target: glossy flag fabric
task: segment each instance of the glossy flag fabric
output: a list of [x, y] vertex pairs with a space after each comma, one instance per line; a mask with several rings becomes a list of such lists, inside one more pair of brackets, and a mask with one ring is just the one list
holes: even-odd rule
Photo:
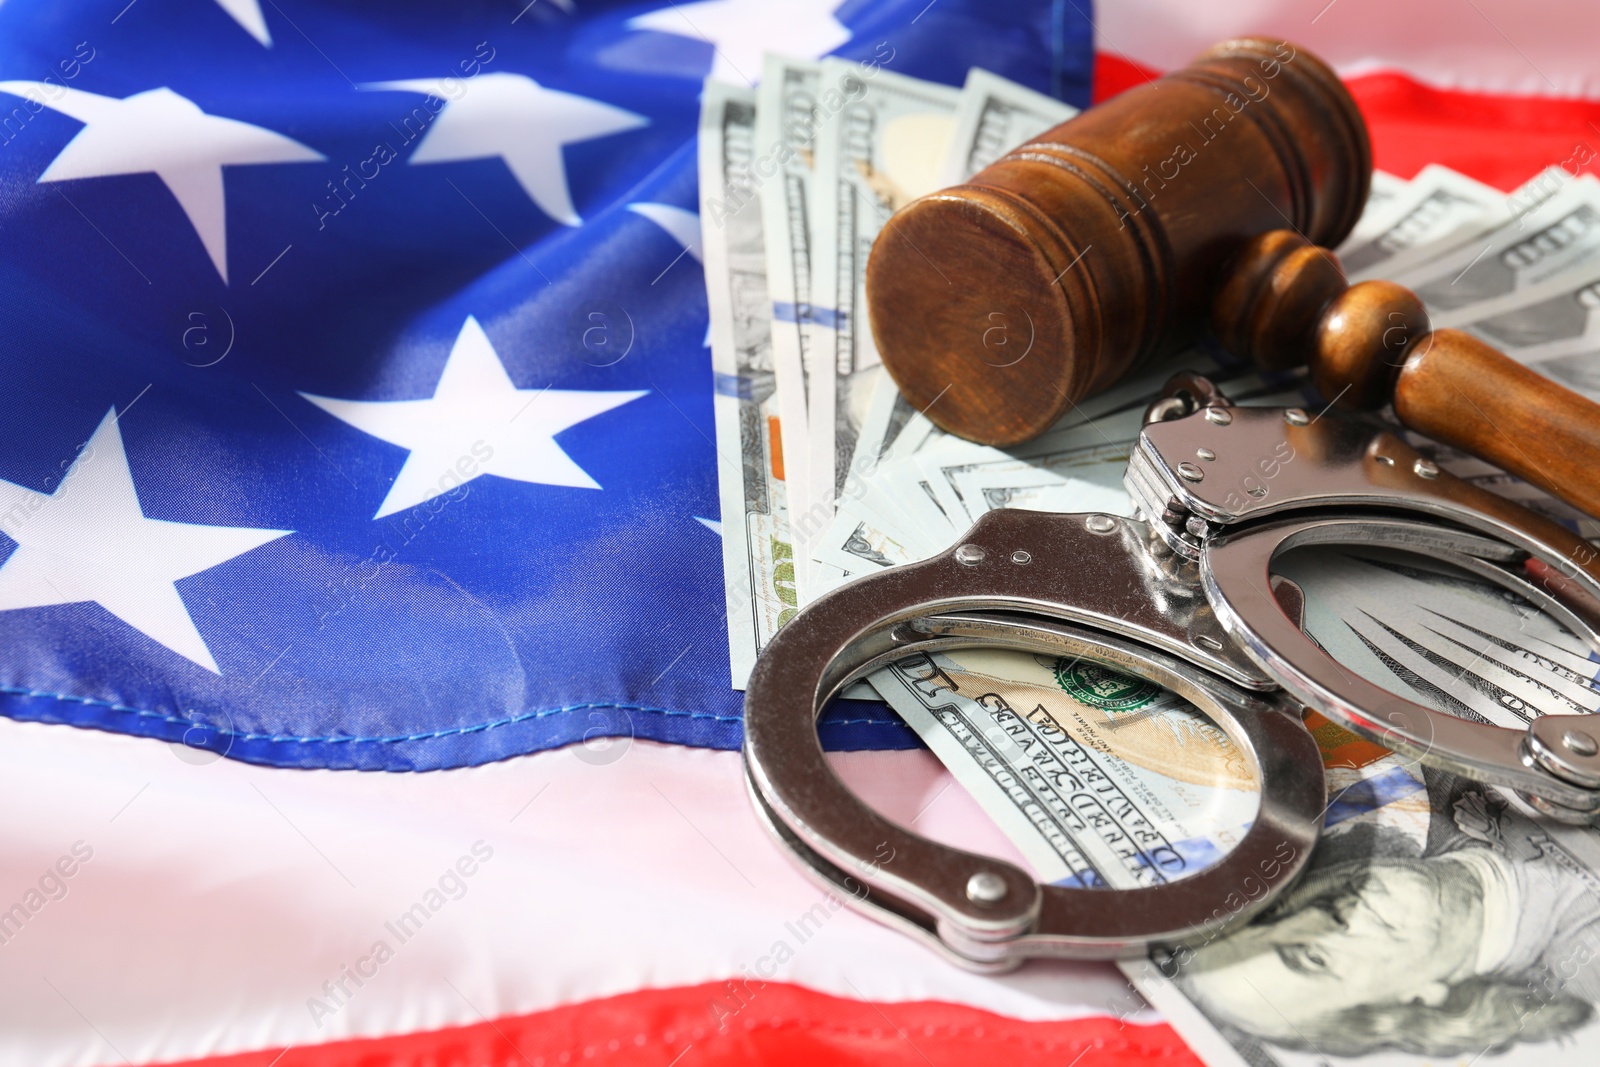
[[[621, 742], [573, 746], [434, 774], [311, 773], [343, 745], [345, 766], [434, 766], [489, 757], [497, 733], [551, 744], [595, 729], [694, 730], [715, 743], [733, 744], [737, 703], [718, 684], [724, 638], [715, 586], [697, 594], [717, 615], [697, 623], [682, 590], [701, 578], [629, 574], [623, 540], [604, 566], [543, 554], [553, 593], [535, 607], [552, 616], [642, 583], [657, 591], [648, 621], [623, 620], [635, 661], [597, 659], [504, 611], [504, 602], [461, 580], [481, 553], [533, 555], [535, 518], [564, 514], [545, 497], [476, 540], [447, 540], [486, 486], [584, 500], [580, 487], [479, 476], [427, 522], [379, 517], [413, 450], [359, 430], [333, 410], [392, 432], [351, 404], [435, 398], [470, 315], [517, 389], [642, 393], [559, 433], [562, 452], [607, 493], [631, 484], [627, 463], [653, 464], [671, 447], [705, 447], [699, 482], [656, 483], [658, 495], [713, 519], [709, 445], [681, 418], [678, 435], [617, 444], [629, 417], [668, 395], [710, 436], [709, 377], [620, 376], [668, 330], [686, 346], [669, 350], [705, 364], [687, 154], [697, 78], [752, 65], [763, 46], [796, 52], [867, 49], [892, 33], [925, 43], [899, 56], [910, 71], [944, 79], [941, 55], [965, 56], [1073, 100], [1079, 1], [1051, 4], [686, 3], [603, 7], [580, 0], [502, 6], [184, 0], [0, 4], [0, 80], [79, 89], [119, 100], [166, 86], [205, 113], [274, 135], [228, 133], [228, 155], [288, 157], [222, 165], [224, 230], [204, 153], [174, 148], [162, 173], [87, 175], [161, 140], [122, 119], [103, 127], [129, 136], [76, 150], [40, 183], [88, 122], [45, 105], [66, 98], [35, 84], [0, 107], [0, 576], [13, 565], [23, 516], [37, 520], [75, 460], [101, 506], [76, 526], [128, 533], [124, 572], [152, 579], [237, 552], [194, 575], [172, 577], [192, 633], [102, 587], [115, 608], [64, 582], [47, 558], [0, 578], [0, 1065], [204, 1064], [208, 1067], [330, 1067], [345, 1064], [1192, 1064], [1199, 1060], [1104, 964], [1035, 963], [1000, 978], [966, 975], [908, 939], [827, 903], [762, 837], [732, 752]], [[1373, 128], [1377, 164], [1403, 177], [1441, 161], [1506, 190], [1600, 136], [1591, 45], [1597, 9], [1570, 1], [1197, 5], [1182, 0], [1104, 0], [1096, 7], [1096, 99], [1150, 78], [1224, 36], [1281, 32], [1336, 62]], [[451, 134], [410, 163], [438, 117], [420, 91], [350, 87], [506, 71], [650, 121], [586, 109], [616, 132], [563, 145], [567, 186], [530, 183], [504, 157], [444, 160], [471, 148]], [[479, 618], [446, 610], [446, 575], [482, 601], [508, 633], [545, 633], [550, 699], [522, 711], [596, 701], [688, 711], [709, 717], [573, 709], [477, 732], [416, 678], [503, 695], [465, 659], [454, 668], [436, 650], [454, 647]], [[925, 751], [861, 752], [832, 757], [850, 786], [892, 818], [972, 850], [1008, 855], [1010, 846]], [[305, 639], [341, 625], [330, 651], [305, 659], [289, 644], [249, 637], [286, 624], [284, 579], [299, 572], [255, 561], [290, 548], [305, 569], [295, 610]], [[611, 369], [625, 336], [588, 317], [627, 279], [655, 301], [637, 349]], [[527, 324], [556, 316], [537, 302], [598, 289], [550, 349]], [[609, 233], [583, 288], [547, 270], [573, 243]], [[894, 743], [857, 709], [826, 729], [835, 743]], [[677, 116], [681, 135], [659, 158], [618, 149]], [[199, 532], [174, 551], [169, 527], [141, 528], [126, 505], [130, 482], [141, 519], [243, 530]], [[565, 41], [540, 54], [554, 66], [510, 65], [507, 42]], [[270, 740], [270, 735], [439, 735], [392, 742]], [[353, 637], [393, 607], [397, 631], [374, 649]], [[384, 925], [441, 895], [403, 945]], [[141, 105], [171, 121], [194, 116], [170, 96]], [[290, 421], [252, 415], [240, 397], [267, 396]], [[788, 931], [821, 905], [828, 918], [804, 943]], [[636, 271], [625, 242], [655, 241], [647, 274]], [[366, 135], [343, 126], [341, 108], [371, 107]], [[59, 725], [62, 721], [155, 735], [172, 743]], [[353, 678], [397, 678], [390, 692], [350, 685]], [[270, 451], [299, 443], [282, 479]], [[399, 47], [418, 62], [367, 62]], [[302, 663], [263, 697], [279, 667]], [[627, 176], [605, 185], [604, 158]]]
[[[1088, 6], [1040, 0], [716, 0], [692, 3], [280, 3], [254, 0], [11, 0], [0, 9], [0, 620], [0, 710], [11, 717], [141, 734], [270, 765], [401, 770], [471, 765], [607, 734], [737, 748], [741, 695], [729, 689], [693, 142], [702, 78], [756, 76], [764, 49], [874, 57], [892, 71], [958, 84], [974, 64], [1085, 105], [1092, 58]], [[906, 747], [911, 735], [878, 704], [846, 704], [823, 727], [832, 747]]]

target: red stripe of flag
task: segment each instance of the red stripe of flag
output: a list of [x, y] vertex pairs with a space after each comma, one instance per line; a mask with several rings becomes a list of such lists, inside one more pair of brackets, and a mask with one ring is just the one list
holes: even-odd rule
[[[1366, 117], [1372, 137], [1376, 167], [1407, 179], [1428, 163], [1440, 163], [1493, 186], [1509, 191], [1548, 166], [1565, 165], [1570, 172], [1593, 171], [1600, 158], [1600, 102], [1574, 99], [1494, 95], [1429, 88], [1400, 73], [1375, 73], [1348, 79], [1347, 84]], [[1094, 92], [1096, 102], [1157, 77], [1157, 72], [1114, 55], [1102, 53], [1097, 57]]]
[[1153, 1064], [1200, 1067], [1200, 1062], [1167, 1025], [1136, 1025], [1103, 1016], [1056, 1022], [1025, 1022], [958, 1005], [927, 1002], [880, 1004], [838, 998], [783, 983], [727, 983], [634, 992], [537, 1013], [432, 1031], [210, 1058], [172, 1067], [554, 1067], [592, 1064], [607, 1067], [730, 1067], [735, 1064], [768, 1067], [942, 1067], [1001, 1061], [1008, 1067], [1128, 1067]]
[[[1002, 1061], [1009, 1067], [1112, 1067], [1137, 1064], [1199, 1065], [1199, 1061], [1167, 1025], [1135, 1026], [1105, 1016], [1058, 1022], [1025, 1022], [958, 1005], [928, 1002], [881, 1004], [843, 999], [780, 983], [739, 987], [728, 983], [636, 992], [468, 1026], [197, 1060], [177, 1067], [367, 1067], [380, 1064], [422, 1067], [538, 1067], [579, 1064], [703, 1067], [707, 1065], [929, 1067]], [[1478, 94], [1430, 88], [1396, 72], [1356, 77], [1347, 81], [1372, 131], [1376, 166], [1406, 178], [1430, 162], [1441, 163], [1507, 191], [1549, 165], [1592, 171], [1600, 150], [1600, 102]], [[1094, 92], [1096, 102], [1155, 77], [1155, 71], [1104, 53], [1097, 64]]]

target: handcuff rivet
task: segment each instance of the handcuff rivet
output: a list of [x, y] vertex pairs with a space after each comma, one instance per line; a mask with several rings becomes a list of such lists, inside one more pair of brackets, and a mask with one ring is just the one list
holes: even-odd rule
[[1109, 534], [1116, 528], [1116, 520], [1109, 516], [1102, 514], [1091, 514], [1085, 520], [1085, 526], [1091, 532], [1098, 534]]
[[1600, 752], [1600, 745], [1593, 736], [1586, 732], [1574, 729], [1569, 729], [1562, 734], [1562, 743], [1569, 751], [1578, 756], [1585, 757], [1593, 756]]
[[1293, 425], [1300, 426], [1308, 425], [1310, 418], [1304, 410], [1297, 408], [1289, 408], [1284, 413], [1286, 421]]
[[1031, 553], [1026, 550], [1018, 549], [1013, 552], [1010, 557], [1012, 562], [1017, 565], [1026, 565], [1031, 563], [1032, 557]]
[[1202, 634], [1194, 637], [1194, 643], [1210, 650], [1215, 651], [1219, 651], [1224, 647], [1221, 641], [1209, 635]]
[[1393, 466], [1395, 462], [1392, 457], [1380, 454], [1375, 456], [1376, 461], [1381, 464], [1387, 466]]
[[1191, 482], [1199, 482], [1203, 480], [1204, 476], [1204, 472], [1196, 465], [1190, 462], [1184, 461], [1179, 464], [1177, 469], [1180, 476], [1185, 480]]
[[966, 896], [975, 903], [990, 904], [997, 903], [1007, 895], [1008, 889], [1006, 882], [1000, 875], [989, 871], [982, 871], [971, 876], [966, 885]]
[[1214, 461], [1216, 457], [1216, 453], [1210, 449], [1205, 447], [1201, 447], [1196, 450], [1197, 457], [1205, 461]]
[[1426, 459], [1419, 459], [1414, 462], [1413, 468], [1414, 472], [1419, 476], [1426, 479], [1432, 479], [1437, 477], [1440, 472], [1439, 466]]
[[1205, 409], [1204, 416], [1207, 421], [1215, 425], [1224, 426], [1231, 424], [1233, 417], [1227, 408], [1212, 406]]
[[954, 557], [959, 563], [969, 566], [975, 566], [983, 561], [986, 557], [986, 551], [981, 546], [971, 543], [962, 545], [955, 550]]

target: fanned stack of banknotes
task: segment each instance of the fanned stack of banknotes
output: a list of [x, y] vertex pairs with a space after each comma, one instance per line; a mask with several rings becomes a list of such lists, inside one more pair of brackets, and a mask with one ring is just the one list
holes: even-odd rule
[[[864, 313], [864, 268], [874, 239], [895, 210], [916, 197], [967, 177], [1010, 149], [1075, 114], [1071, 106], [977, 69], [960, 90], [899, 76], [875, 64], [768, 57], [759, 89], [706, 84], [698, 161], [712, 345], [732, 682], [742, 689], [759, 650], [801, 606], [850, 579], [944, 551], [987, 509], [1133, 514], [1121, 477], [1145, 408], [1174, 369], [1209, 373], [1237, 403], [1323, 405], [1300, 375], [1260, 376], [1213, 349], [1198, 348], [1088, 401], [1037, 441], [1006, 451], [947, 436], [905, 402], [880, 366]], [[1499, 1064], [1562, 1052], [1600, 1063], [1600, 833], [1541, 822], [1518, 798], [1407, 761], [1312, 715], [1332, 797], [1313, 871], [1265, 917], [1207, 945], [1124, 964], [1129, 979], [1212, 1064], [1463, 1063], [1491, 1051]], [[1190, 705], [1157, 687], [1080, 662], [982, 649], [917, 657], [878, 672], [850, 695], [882, 695], [981, 804], [1043, 882], [1121, 888], [1177, 881], [1222, 859], [1256, 813], [1254, 773], [1223, 732]], [[1600, 183], [1566, 160], [1507, 194], [1435, 165], [1408, 181], [1376, 173], [1366, 214], [1338, 252], [1349, 279], [1392, 278], [1426, 301], [1434, 324], [1467, 330], [1575, 391], [1600, 399]], [[1342, 664], [1397, 693], [1474, 720], [1519, 727], [1540, 714], [1588, 714], [1600, 706], [1597, 658], [1585, 642], [1528, 604], [1443, 565], [1375, 547], [1353, 546], [1292, 553], [1282, 570], [1306, 591], [1305, 629]], [[1600, 525], [1484, 463], [1405, 434], [1444, 467], [1596, 538]]]

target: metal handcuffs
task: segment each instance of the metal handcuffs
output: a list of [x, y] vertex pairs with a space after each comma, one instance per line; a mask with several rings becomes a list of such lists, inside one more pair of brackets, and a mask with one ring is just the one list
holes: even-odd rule
[[[754, 667], [745, 698], [744, 766], [755, 807], [771, 831], [813, 877], [863, 911], [919, 936], [963, 967], [997, 972], [1032, 957], [1106, 958], [1144, 953], [1150, 946], [1205, 940], [1263, 908], [1303, 871], [1321, 828], [1326, 799], [1320, 754], [1300, 716], [1307, 705], [1368, 739], [1440, 768], [1514, 789], [1541, 810], [1566, 821], [1591, 821], [1600, 813], [1600, 731], [1575, 730], [1570, 716], [1547, 716], [1517, 730], [1463, 720], [1395, 695], [1342, 669], [1301, 631], [1293, 594], [1274, 593], [1273, 562], [1282, 552], [1309, 544], [1382, 543], [1451, 563], [1525, 597], [1600, 648], [1600, 564], [1592, 547], [1564, 527], [1443, 471], [1392, 433], [1329, 413], [1313, 419], [1300, 409], [1234, 407], [1204, 378], [1180, 374], [1149, 411], [1125, 480], [1144, 520], [998, 509], [981, 517], [960, 543], [937, 557], [867, 576], [818, 599], [778, 632]], [[894, 661], [920, 653], [977, 646], [1069, 655], [1159, 684], [1196, 704], [1254, 761], [1261, 807], [1242, 841], [1216, 865], [1174, 883], [1119, 891], [1038, 884], [1016, 865], [927, 840], [877, 814], [841, 783], [824, 758], [814, 722], [820, 709], [851, 682]]]

